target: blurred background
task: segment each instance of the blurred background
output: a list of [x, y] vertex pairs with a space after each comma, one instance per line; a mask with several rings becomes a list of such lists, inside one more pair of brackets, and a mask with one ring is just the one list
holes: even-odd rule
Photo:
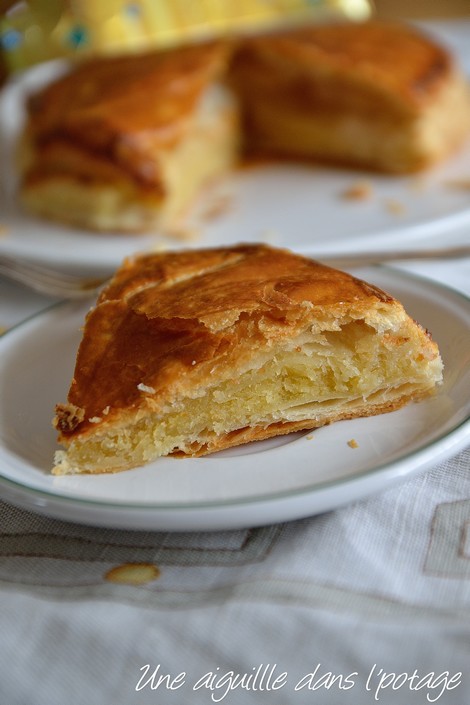
[[418, 18], [439, 18], [463, 16], [470, 16], [470, 0], [374, 0], [374, 4], [377, 12], [380, 16], [388, 18], [398, 17], [407, 19]]
[[[368, 0], [376, 16], [386, 19], [403, 19], [418, 20], [460, 17], [470, 17], [470, 0]], [[62, 0], [31, 0], [27, 3], [16, 0], [0, 0], [0, 27], [3, 19], [10, 13], [29, 5], [30, 10], [41, 19], [44, 31], [47, 26], [48, 19], [55, 18], [54, 23], [60, 13], [59, 7], [69, 7], [68, 3], [64, 4]], [[89, 0], [84, 0], [74, 5], [70, 4], [70, 8], [74, 13], [79, 6], [86, 11], [84, 15], [89, 22], [100, 21], [106, 8], [110, 8], [115, 0], [103, 0], [103, 4], [94, 3]], [[5, 56], [2, 51], [8, 48], [3, 35], [0, 39], [0, 87], [6, 82], [8, 75]], [[161, 11], [157, 8], [165, 7], [165, 3], [155, 0], [152, 11], [157, 15]], [[39, 55], [44, 52], [45, 43], [43, 34], [37, 44], [42, 47], [35, 59], [40, 60]], [[138, 2], [128, 1], [129, 8], [138, 8]], [[80, 43], [82, 39], [78, 38], [76, 48], [81, 49]], [[193, 4], [190, 14], [194, 12], [198, 4]], [[283, 0], [280, 4], [289, 5], [288, 0]], [[292, 0], [293, 7], [301, 0]], [[352, 3], [351, 7], [360, 5], [360, 3]], [[51, 57], [41, 56], [43, 60]], [[368, 4], [364, 0], [363, 5]], [[30, 61], [28, 57], [26, 64]]]
[[[0, 0], [0, 86], [6, 78], [5, 56], [12, 67], [20, 68], [30, 63], [54, 57], [57, 53], [72, 52], [78, 56], [95, 49], [88, 30], [93, 27], [96, 45], [102, 47], [120, 46], [122, 42], [130, 47], [138, 41], [145, 41], [151, 26], [156, 48], [161, 48], [171, 33], [165, 35], [165, 27], [171, 15], [184, 17], [184, 23], [191, 23], [196, 26], [198, 17], [206, 6], [202, 3], [189, 3], [179, 0], [175, 5], [159, 0], [103, 0], [99, 3], [83, 0], [72, 3], [62, 0]], [[470, 17], [470, 0], [352, 0], [317, 0], [314, 11], [320, 18], [325, 7], [334, 12], [334, 8], [346, 8], [352, 18], [361, 19], [371, 6], [375, 15], [387, 19], [405, 19], [418, 20], [460, 17]], [[209, 5], [214, 28], [223, 25], [228, 17], [241, 12], [236, 2], [216, 0]], [[258, 8], [268, 8], [262, 11], [274, 16], [282, 6], [287, 14], [302, 5], [302, 0], [277, 0], [273, 3], [259, 4]], [[177, 41], [186, 36], [184, 30], [178, 29]], [[313, 7], [305, 1], [302, 6], [311, 12]], [[18, 18], [22, 15], [30, 17], [24, 22]], [[223, 6], [225, 17], [219, 16]], [[244, 25], [231, 24], [232, 29]], [[144, 24], [139, 24], [141, 18], [145, 17]], [[7, 52], [2, 59], [2, 49]], [[108, 21], [115, 11], [115, 18]]]

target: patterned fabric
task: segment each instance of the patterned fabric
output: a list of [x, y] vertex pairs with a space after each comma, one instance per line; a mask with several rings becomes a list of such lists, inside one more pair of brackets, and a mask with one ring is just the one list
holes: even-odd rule
[[[470, 699], [470, 555], [468, 548], [470, 511], [470, 449], [422, 476], [371, 499], [312, 519], [245, 531], [176, 534], [97, 529], [44, 518], [5, 504], [0, 504], [0, 618], [3, 636], [0, 647], [0, 690], [7, 705], [58, 705], [65, 702], [116, 705], [189, 702], [202, 705], [220, 701], [237, 705], [301, 703], [320, 702], [324, 705], [383, 703], [394, 705], [421, 705], [440, 691], [437, 685], [411, 690], [412, 680], [394, 690], [385, 679], [377, 692], [383, 674], [418, 674], [422, 680], [432, 671], [444, 690], [437, 701], [449, 705], [462, 705]], [[235, 687], [224, 696], [231, 673], [253, 677], [251, 688]], [[175, 692], [158, 683], [158, 675], [176, 678], [184, 672], [184, 680]], [[263, 675], [265, 687], [286, 673], [285, 682], [278, 690], [255, 691]], [[329, 684], [328, 674], [342, 676], [343, 689]]]
[[212, 602], [219, 604], [233, 598], [243, 600], [291, 601], [300, 604], [313, 604], [337, 611], [343, 604], [355, 614], [388, 618], [434, 616], [437, 620], [470, 618], [470, 553], [469, 549], [470, 499], [460, 499], [470, 495], [470, 454], [468, 450], [434, 470], [399, 488], [384, 493], [376, 498], [313, 519], [255, 529], [212, 533], [172, 533], [116, 530], [90, 527], [53, 520], [1, 503], [0, 564], [0, 586], [4, 589], [18, 588], [33, 595], [57, 599], [91, 600], [105, 596], [120, 601], [162, 608], [189, 607]]

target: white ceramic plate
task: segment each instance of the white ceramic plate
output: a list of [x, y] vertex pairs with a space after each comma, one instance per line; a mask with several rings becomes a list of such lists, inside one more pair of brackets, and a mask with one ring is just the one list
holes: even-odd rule
[[[0, 338], [0, 495], [8, 501], [51, 516], [97, 525], [156, 530], [202, 530], [240, 528], [290, 520], [329, 510], [381, 490], [398, 481], [403, 480], [454, 453], [470, 441], [470, 369], [467, 358], [470, 347], [470, 303], [464, 296], [429, 281], [381, 267], [362, 271], [357, 274], [391, 292], [403, 302], [411, 314], [431, 330], [440, 347], [445, 364], [445, 383], [435, 397], [386, 415], [337, 423], [311, 433], [297, 434], [244, 446], [200, 459], [163, 458], [146, 467], [113, 475], [54, 477], [49, 473], [56, 443], [50, 421], [55, 402], [65, 400], [86, 307], [81, 304], [60, 304], [32, 318]], [[355, 449], [347, 444], [352, 438], [359, 444]]]
[[[27, 95], [47, 81], [60, 67], [53, 64], [35, 67], [5, 88], [0, 95], [0, 252], [21, 255], [60, 266], [107, 271], [115, 268], [129, 254], [162, 246], [170, 247], [223, 245], [241, 241], [264, 241], [318, 255], [344, 251], [355, 251], [369, 247], [387, 249], [435, 237], [444, 241], [456, 230], [470, 225], [470, 202], [467, 188], [456, 188], [453, 184], [469, 180], [470, 142], [453, 158], [421, 177], [392, 177], [294, 164], [254, 168], [240, 172], [202, 197], [197, 210], [191, 214], [190, 227], [200, 232], [196, 240], [181, 242], [157, 232], [142, 236], [102, 235], [39, 220], [24, 213], [19, 209], [15, 195], [14, 145], [24, 118], [24, 103]], [[371, 186], [371, 197], [362, 201], [345, 200], [342, 195], [352, 184], [366, 180]], [[228, 196], [231, 206], [211, 221], [204, 214]], [[456, 36], [455, 50], [462, 60], [466, 58], [455, 29], [445, 39]]]

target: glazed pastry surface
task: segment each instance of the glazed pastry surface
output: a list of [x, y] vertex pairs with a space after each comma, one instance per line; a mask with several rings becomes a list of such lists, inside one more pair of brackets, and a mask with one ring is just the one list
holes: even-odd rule
[[341, 419], [390, 411], [430, 393], [441, 378], [441, 362], [436, 344], [405, 312], [401, 304], [380, 289], [344, 273], [287, 251], [260, 245], [242, 245], [226, 248], [184, 251], [137, 257], [125, 263], [88, 315], [67, 404], [58, 405], [55, 423], [67, 452], [59, 452], [55, 472], [105, 472], [135, 466], [169, 453], [200, 455], [245, 442], [302, 429], [309, 429]]
[[252, 151], [263, 151], [275, 155], [312, 158], [397, 173], [419, 170], [445, 157], [459, 146], [470, 129], [470, 96], [467, 84], [447, 50], [420, 31], [404, 24], [371, 21], [364, 23], [342, 23], [304, 28], [249, 40], [239, 48], [232, 67], [231, 77], [236, 90], [241, 97], [245, 117], [244, 126], [247, 142]]

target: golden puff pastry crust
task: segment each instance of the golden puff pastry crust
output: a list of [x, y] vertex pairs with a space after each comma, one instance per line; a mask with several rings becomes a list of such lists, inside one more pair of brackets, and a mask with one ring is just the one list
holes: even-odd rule
[[233, 63], [231, 78], [242, 100], [248, 144], [253, 150], [296, 157], [310, 157], [392, 172], [408, 172], [425, 168], [455, 150], [470, 131], [470, 96], [467, 84], [448, 51], [418, 29], [399, 23], [369, 21], [362, 23], [338, 23], [291, 30], [285, 33], [255, 38], [241, 45]]
[[240, 245], [231, 247], [150, 254], [127, 260], [102, 293], [87, 318], [67, 402], [57, 406], [54, 422], [64, 449], [56, 453], [54, 474], [112, 472], [142, 465], [166, 454], [203, 455], [235, 445], [300, 430], [318, 427], [339, 420], [391, 411], [431, 393], [442, 378], [442, 365], [437, 346], [426, 331], [411, 319], [397, 300], [374, 286], [289, 251], [261, 245]]
[[140, 231], [177, 216], [189, 205], [203, 184], [232, 167], [238, 152], [238, 122], [235, 102], [220, 80], [228, 60], [228, 47], [213, 43], [157, 53], [97, 58], [84, 62], [30, 98], [28, 109], [28, 120], [20, 152], [20, 167], [22, 171], [21, 197], [27, 208], [40, 214], [96, 230]]

